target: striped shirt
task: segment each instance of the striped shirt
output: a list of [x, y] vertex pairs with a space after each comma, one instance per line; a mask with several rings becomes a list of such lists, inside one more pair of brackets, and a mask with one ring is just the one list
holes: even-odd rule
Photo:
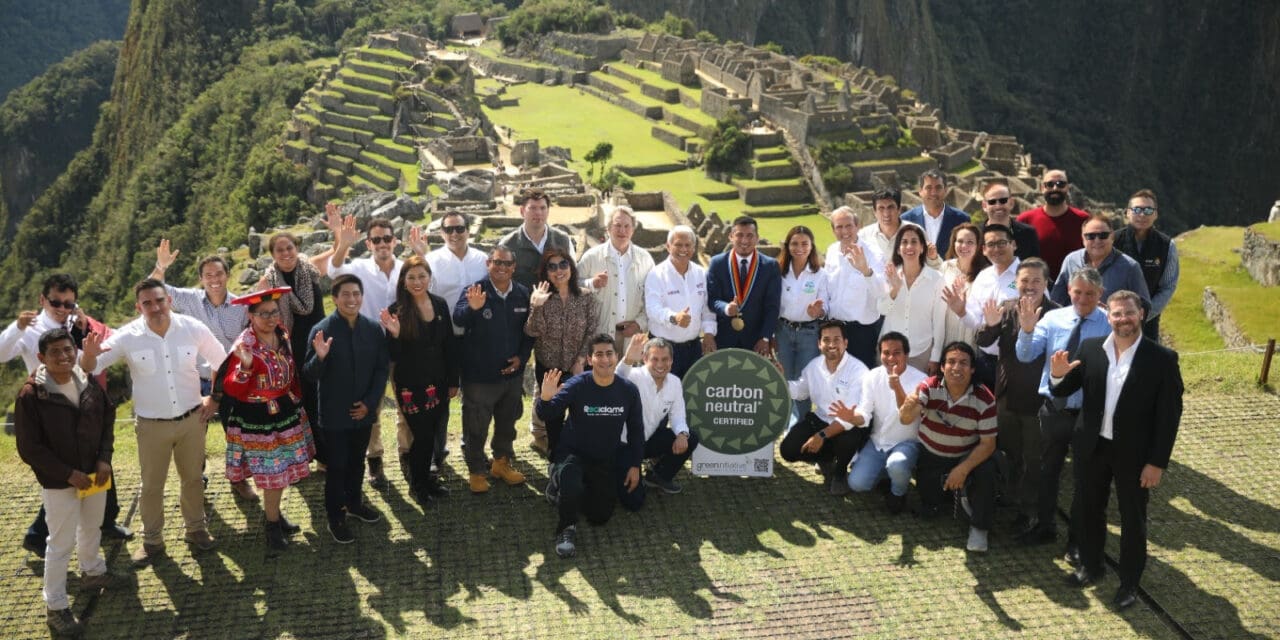
[[963, 456], [976, 446], [982, 437], [995, 437], [997, 433], [997, 414], [995, 397], [985, 385], [974, 386], [958, 400], [952, 401], [941, 376], [935, 376], [927, 379], [917, 387], [916, 393], [924, 409], [918, 436], [920, 441], [928, 451], [940, 457], [955, 458]]

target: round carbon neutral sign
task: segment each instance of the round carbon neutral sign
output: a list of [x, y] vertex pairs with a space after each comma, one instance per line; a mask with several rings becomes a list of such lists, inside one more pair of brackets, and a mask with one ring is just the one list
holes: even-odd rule
[[693, 453], [691, 464], [693, 473], [701, 475], [772, 476], [773, 442], [785, 428], [790, 414], [790, 401], [785, 379], [767, 359], [751, 351], [742, 349], [725, 349], [702, 357], [688, 370], [682, 380], [689, 426], [698, 436], [700, 443]]

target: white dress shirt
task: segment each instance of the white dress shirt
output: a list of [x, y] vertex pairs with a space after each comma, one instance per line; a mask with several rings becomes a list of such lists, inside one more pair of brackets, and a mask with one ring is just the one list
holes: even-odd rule
[[1129, 374], [1132, 362], [1141, 339], [1136, 340], [1126, 349], [1116, 355], [1115, 334], [1111, 333], [1104, 341], [1102, 346], [1109, 363], [1106, 386], [1106, 394], [1103, 417], [1099, 436], [1112, 441], [1114, 434], [1114, 418], [1116, 406], [1122, 390]]
[[[598, 325], [595, 332], [614, 335], [617, 324], [627, 321], [635, 321], [643, 332], [647, 330], [648, 322], [645, 312], [645, 298], [644, 289], [647, 275], [655, 266], [650, 253], [632, 242], [625, 253], [618, 252], [610, 241], [586, 250], [578, 264], [578, 269], [583, 290], [595, 293], [598, 309]], [[601, 270], [608, 273], [607, 283], [600, 289], [593, 287], [592, 280]]]
[[[899, 407], [896, 395], [888, 381], [888, 373], [883, 365], [871, 370], [862, 380], [861, 403], [855, 410], [865, 424], [871, 424], [870, 442], [880, 451], [887, 451], [901, 442], [918, 440], [918, 433], [920, 418], [909, 424], [902, 424], [899, 418]], [[908, 365], [899, 380], [907, 396], [913, 394], [918, 386], [927, 379], [926, 375], [917, 369]]]
[[939, 362], [943, 345], [947, 308], [941, 296], [942, 289], [945, 285], [942, 275], [935, 269], [926, 266], [922, 268], [914, 283], [908, 287], [905, 274], [901, 276], [904, 281], [895, 298], [891, 298], [887, 292], [879, 299], [878, 310], [886, 316], [880, 335], [894, 330], [907, 336], [911, 346], [911, 358], [926, 354], [930, 362]]
[[[894, 235], [886, 236], [880, 230], [878, 223], [873, 223], [862, 228], [858, 231], [857, 236], [867, 253], [869, 266], [877, 273], [883, 273], [885, 264], [890, 261], [892, 256]], [[837, 241], [828, 251], [828, 260], [832, 259], [832, 250], [836, 252], [838, 258], [839, 245]]]
[[[881, 314], [877, 308], [877, 301], [883, 293], [883, 281], [875, 270], [873, 260], [868, 259], [868, 266], [872, 271], [872, 276], [865, 276], [853, 267], [849, 260], [839, 252], [838, 241], [828, 251], [829, 256], [834, 250], [835, 258], [828, 261], [824, 267], [828, 275], [828, 286], [829, 302], [826, 316], [844, 322], [855, 321], [865, 325], [876, 322]], [[870, 255], [867, 245], [859, 241], [864, 251]]]
[[[663, 382], [663, 386], [659, 389], [646, 365], [632, 367], [620, 361], [615, 370], [616, 375], [623, 377], [637, 386], [642, 402], [645, 442], [653, 436], [664, 418], [668, 419], [668, 426], [677, 435], [689, 433], [686, 416], [686, 410], [680, 378], [668, 373]], [[627, 444], [627, 436], [624, 428], [621, 437], [621, 443]]]
[[352, 274], [359, 278], [363, 286], [361, 314], [380, 326], [380, 312], [395, 302], [395, 290], [403, 262], [395, 257], [393, 268], [389, 274], [382, 271], [373, 258], [358, 258], [338, 267], [330, 266], [328, 272], [330, 279], [345, 274]]
[[[690, 262], [684, 275], [679, 274], [668, 258], [653, 268], [646, 278], [644, 292], [646, 313], [648, 317], [650, 334], [675, 343], [682, 343], [698, 339], [701, 334], [715, 335], [717, 330], [716, 319], [707, 302], [706, 271], [700, 265]], [[688, 308], [692, 318], [688, 328], [670, 322], [670, 317]]]
[[[486, 278], [488, 274], [486, 254], [472, 246], [468, 246], [463, 256], [459, 257], [446, 246], [431, 251], [425, 256], [432, 273], [429, 291], [445, 300], [450, 312], [450, 319], [452, 323], [452, 311], [460, 299], [465, 288], [470, 285]], [[461, 327], [454, 325], [454, 335], [463, 335], [464, 331]]]
[[[965, 307], [965, 315], [961, 320], [966, 326], [975, 331], [980, 330], [985, 323], [983, 307], [988, 300], [994, 300], [998, 304], [1009, 299], [1016, 299], [1018, 295], [1016, 276], [1020, 261], [1016, 256], [1004, 272], [997, 272], [997, 267], [993, 264], [981, 270], [970, 285]], [[982, 351], [991, 355], [999, 356], [998, 342], [986, 347], [982, 347]]]
[[[922, 207], [922, 217], [924, 221], [924, 229], [928, 243], [937, 246], [946, 244], [950, 238], [938, 238], [946, 211], [945, 205], [939, 211], [937, 216], [930, 214], [927, 208]], [[939, 252], [945, 254], [945, 249], [940, 247]]]
[[171, 312], [169, 326], [163, 338], [148, 328], [145, 318], [140, 317], [124, 325], [103, 342], [103, 346], [110, 349], [99, 355], [93, 375], [97, 375], [116, 362], [126, 358], [131, 373], [135, 414], [140, 417], [154, 419], [167, 419], [183, 415], [202, 401], [198, 363], [201, 357], [216, 371], [227, 355], [209, 328], [194, 318]]
[[790, 267], [783, 275], [781, 283], [780, 317], [793, 322], [802, 323], [817, 320], [808, 314], [808, 306], [820, 298], [824, 304], [822, 315], [826, 315], [829, 303], [828, 274], [823, 270], [813, 271], [805, 266], [798, 278]]
[[0, 334], [0, 362], [7, 362], [18, 356], [22, 357], [29, 376], [40, 364], [37, 356], [39, 352], [38, 345], [39, 338], [47, 331], [58, 328], [64, 328], [70, 330], [74, 323], [74, 315], [68, 315], [67, 325], [60, 325], [51, 318], [43, 308], [31, 324], [25, 329], [19, 329], [16, 319]]
[[787, 382], [789, 392], [793, 400], [812, 399], [814, 406], [813, 412], [819, 419], [828, 424], [835, 420], [846, 432], [855, 426], [835, 416], [829, 411], [829, 407], [838, 400], [849, 406], [857, 406], [860, 402], [862, 381], [868, 370], [862, 362], [845, 352], [834, 373], [828, 369], [824, 356], [820, 355], [812, 360], [802, 371], [799, 380]]

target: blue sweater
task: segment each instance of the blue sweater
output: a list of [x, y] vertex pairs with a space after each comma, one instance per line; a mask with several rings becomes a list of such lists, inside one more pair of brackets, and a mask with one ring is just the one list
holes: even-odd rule
[[[318, 399], [318, 427], [327, 430], [349, 430], [370, 425], [377, 420], [389, 373], [389, 357], [384, 334], [380, 326], [358, 314], [354, 328], [335, 311], [315, 325], [308, 336], [306, 360], [302, 370], [305, 377], [317, 385]], [[329, 354], [322, 361], [316, 354], [312, 340], [319, 331], [332, 340]], [[350, 418], [349, 411], [354, 402], [363, 402], [369, 412], [363, 420], [357, 421]]]
[[[498, 295], [490, 279], [478, 281], [487, 295], [484, 306], [479, 310], [472, 310], [468, 303], [465, 286], [453, 309], [454, 324], [464, 329], [463, 347], [462, 382], [466, 384], [478, 383], [491, 384], [521, 377], [531, 354], [534, 338], [526, 335], [524, 329], [530, 310], [530, 289], [514, 281], [505, 299]], [[514, 356], [520, 357], [520, 368], [505, 376], [500, 372], [509, 366], [508, 360]]]
[[[560, 438], [560, 446], [565, 451], [597, 463], [609, 463], [615, 460], [619, 446], [626, 446], [628, 467], [639, 467], [643, 459], [644, 436], [643, 413], [639, 391], [632, 382], [617, 376], [608, 387], [599, 387], [590, 371], [570, 378], [550, 401], [543, 402], [541, 397], [536, 398], [534, 408], [537, 415], [545, 421], [551, 423], [563, 420], [567, 408], [569, 415]], [[627, 435], [627, 445], [620, 444], [624, 427]]]

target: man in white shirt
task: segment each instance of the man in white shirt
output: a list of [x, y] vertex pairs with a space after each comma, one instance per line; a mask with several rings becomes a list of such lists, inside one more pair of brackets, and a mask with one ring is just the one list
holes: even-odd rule
[[[991, 263], [975, 277], [967, 295], [956, 295], [949, 287], [943, 291], [943, 300], [968, 328], [976, 331], [985, 326], [983, 308], [989, 300], [998, 305], [1006, 300], [1019, 298], [1016, 277], [1020, 260], [1016, 255], [1017, 246], [1011, 228], [994, 223], [984, 226], [982, 251]], [[975, 373], [980, 383], [991, 389], [995, 389], [999, 350], [997, 343], [979, 349]]]
[[887, 510], [894, 515], [903, 511], [913, 471], [919, 458], [920, 444], [918, 440], [919, 418], [906, 424], [900, 420], [900, 410], [909, 395], [927, 378], [926, 374], [908, 364], [909, 345], [907, 336], [897, 332], [888, 332], [879, 341], [882, 365], [875, 368], [862, 378], [861, 403], [855, 410], [864, 425], [870, 425], [869, 438], [859, 453], [848, 476], [848, 487], [855, 492], [871, 491], [886, 475], [890, 481], [890, 492], [885, 496]]
[[647, 251], [636, 246], [632, 241], [635, 228], [635, 217], [630, 207], [620, 206], [611, 211], [608, 218], [609, 241], [586, 250], [578, 264], [579, 273], [583, 274], [582, 288], [594, 293], [599, 311], [596, 332], [614, 335], [619, 344], [637, 334], [646, 331], [649, 322], [645, 313], [644, 281], [654, 266], [653, 258]]
[[[397, 284], [402, 262], [396, 255], [398, 241], [390, 221], [379, 216], [369, 220], [365, 245], [371, 256], [346, 262], [350, 248], [360, 239], [354, 216], [346, 216], [341, 227], [334, 228], [335, 248], [327, 267], [327, 274], [331, 279], [348, 273], [360, 279], [364, 292], [360, 314], [378, 325], [381, 311], [395, 302]], [[369, 484], [377, 489], [386, 489], [387, 483], [383, 467], [383, 447], [380, 430], [380, 421], [375, 416], [367, 452]], [[407, 455], [412, 442], [412, 434], [402, 419], [397, 420], [397, 444], [402, 461], [407, 462]], [[411, 224], [409, 235], [409, 246], [416, 255], [425, 256], [428, 246], [420, 227]]]
[[705, 269], [692, 261], [696, 245], [696, 236], [690, 227], [678, 224], [668, 233], [667, 248], [669, 257], [650, 271], [645, 280], [644, 294], [650, 334], [664, 339], [671, 343], [673, 354], [672, 375], [682, 376], [700, 356], [715, 351], [716, 317], [709, 307]]
[[876, 366], [876, 345], [883, 323], [883, 317], [877, 309], [877, 303], [883, 292], [883, 283], [872, 266], [875, 251], [859, 239], [854, 212], [849, 207], [840, 207], [831, 214], [831, 221], [836, 240], [827, 250], [824, 267], [829, 275], [828, 289], [830, 294], [827, 317], [841, 322], [849, 353], [861, 361], [867, 369]]
[[180, 504], [186, 532], [184, 539], [199, 551], [210, 551], [216, 544], [208, 532], [203, 502], [201, 472], [204, 459], [205, 424], [218, 407], [209, 397], [201, 397], [198, 361], [202, 357], [215, 371], [226, 355], [213, 333], [203, 324], [191, 317], [170, 312], [171, 299], [160, 281], [148, 278], [134, 287], [137, 308], [141, 315], [103, 340], [94, 333], [84, 338], [81, 368], [96, 375], [120, 360], [126, 360], [131, 373], [141, 481], [140, 512], [143, 524], [143, 544], [132, 556], [135, 565], [145, 566], [164, 553], [164, 490], [171, 458], [175, 464], [181, 481]]
[[[643, 458], [657, 460], [643, 477], [644, 485], [660, 489], [669, 494], [681, 493], [682, 487], [673, 479], [697, 446], [699, 439], [688, 429], [682, 385], [679, 378], [670, 374], [673, 358], [670, 343], [660, 337], [646, 340], [644, 334], [635, 334], [631, 339], [624, 357], [616, 366], [616, 374], [631, 381], [639, 390], [643, 409], [645, 441]], [[631, 511], [638, 510], [643, 504], [645, 495], [644, 486], [620, 496], [623, 506]], [[622, 443], [627, 443], [625, 430], [622, 435]]]
[[854, 411], [861, 400], [862, 379], [868, 370], [860, 361], [847, 353], [847, 344], [841, 323], [827, 320], [820, 328], [819, 338], [820, 355], [807, 365], [798, 380], [787, 383], [792, 400], [812, 399], [814, 409], [792, 426], [779, 445], [779, 455], [788, 462], [802, 461], [818, 463], [831, 494], [839, 497], [850, 492], [846, 479], [849, 463], [867, 438], [867, 430], [855, 428], [866, 421]]
[[[856, 236], [869, 251], [868, 260], [873, 270], [883, 272], [885, 264], [892, 258], [894, 239], [901, 224], [901, 194], [897, 189], [885, 188], [873, 192], [872, 199], [876, 221], [861, 228]], [[829, 253], [828, 262], [837, 257]]]

